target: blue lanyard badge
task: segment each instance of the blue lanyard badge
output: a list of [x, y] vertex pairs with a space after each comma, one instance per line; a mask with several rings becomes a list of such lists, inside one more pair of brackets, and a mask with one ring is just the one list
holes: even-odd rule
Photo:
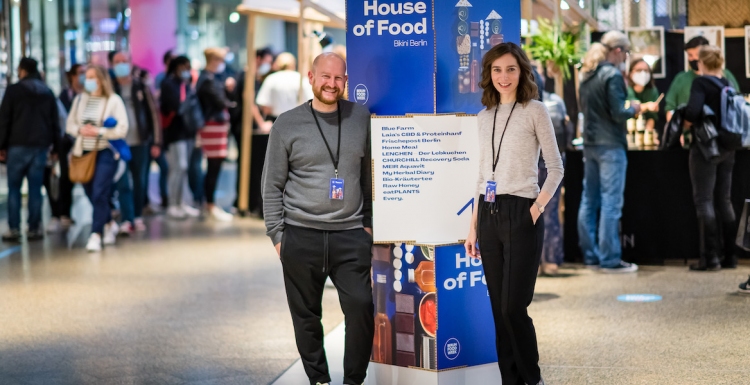
[[344, 200], [344, 179], [332, 178], [330, 180], [329, 199], [336, 200]]
[[496, 198], [497, 186], [497, 182], [493, 181], [487, 181], [487, 182], [484, 201], [487, 202], [494, 203]]

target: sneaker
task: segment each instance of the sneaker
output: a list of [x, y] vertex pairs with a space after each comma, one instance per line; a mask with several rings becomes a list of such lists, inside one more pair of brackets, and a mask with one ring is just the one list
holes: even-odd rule
[[750, 276], [747, 282], [744, 282], [739, 285], [739, 292], [742, 293], [746, 294], [750, 294]]
[[635, 264], [622, 261], [617, 266], [609, 268], [603, 268], [605, 267], [600, 268], [600, 272], [607, 274], [616, 274], [633, 273], [638, 271], [638, 266]]
[[90, 236], [86, 246], [86, 250], [89, 252], [97, 252], [101, 251], [102, 247], [102, 243], [100, 235], [96, 233], [92, 233]]
[[122, 225], [121, 224], [118, 233], [118, 235], [126, 236], [130, 236], [134, 233], [134, 229], [133, 225], [129, 222], [125, 221]]
[[55, 233], [61, 230], [61, 222], [58, 218], [52, 217], [46, 227], [46, 232], [49, 233]]
[[145, 223], [142, 218], [136, 218], [133, 223], [134, 230], [138, 232], [142, 232], [147, 230]]
[[186, 213], [181, 207], [177, 206], [170, 206], [167, 211], [167, 215], [171, 218], [176, 219], [185, 219], [186, 217]]
[[200, 217], [201, 213], [201, 211], [200, 210], [186, 204], [181, 206], [181, 208], [185, 214], [185, 215], [189, 217], [196, 218]]
[[41, 230], [37, 229], [35, 230], [28, 230], [27, 233], [27, 239], [28, 241], [32, 241], [44, 239], [44, 234]]
[[7, 231], [2, 235], [2, 239], [3, 241], [12, 242], [20, 242], [21, 240], [21, 235], [20, 230], [15, 229], [11, 229]]
[[211, 216], [218, 221], [224, 222], [228, 222], [233, 220], [233, 215], [225, 211], [221, 208], [218, 206], [214, 206], [211, 210]]
[[66, 229], [70, 227], [70, 226], [74, 224], [74, 222], [71, 218], [64, 216], [63, 215], [60, 219], [60, 225], [62, 229]]
[[116, 236], [119, 232], [119, 226], [113, 221], [106, 225], [105, 226], [103, 236], [103, 245], [114, 245], [116, 242]]

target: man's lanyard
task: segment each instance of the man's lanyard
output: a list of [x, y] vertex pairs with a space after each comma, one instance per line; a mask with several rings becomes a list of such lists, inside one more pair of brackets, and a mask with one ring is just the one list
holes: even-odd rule
[[339, 104], [337, 100], [338, 131], [338, 137], [337, 152], [335, 158], [329, 144], [323, 132], [312, 104], [312, 100], [310, 100], [310, 107], [318, 129], [323, 139], [332, 161], [334, 166], [335, 172], [335, 177], [338, 178], [338, 166], [340, 158], [341, 132], [341, 110]]
[[501, 136], [496, 155], [495, 151], [494, 142], [495, 136], [497, 115], [500, 105], [499, 103], [496, 109], [493, 122], [493, 128], [491, 145], [493, 153], [493, 160], [492, 175], [494, 180], [494, 175], [497, 165], [499, 161], [500, 149], [512, 114], [516, 106], [517, 102], [515, 102], [511, 110], [502, 133]]

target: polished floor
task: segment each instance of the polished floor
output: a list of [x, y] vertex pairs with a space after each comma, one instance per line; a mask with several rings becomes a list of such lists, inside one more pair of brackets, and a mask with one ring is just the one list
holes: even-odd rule
[[[298, 359], [283, 287], [280, 265], [258, 219], [240, 219], [228, 224], [206, 220], [170, 221], [158, 215], [148, 218], [149, 231], [131, 238], [121, 238], [116, 246], [97, 254], [88, 254], [81, 248], [87, 232], [84, 221], [69, 234], [51, 234], [44, 242], [0, 246], [0, 384], [272, 384]], [[711, 273], [691, 273], [683, 266], [645, 267], [635, 275], [607, 276], [573, 266], [564, 270], [565, 277], [538, 279], [537, 294], [530, 310], [538, 334], [542, 371], [548, 384], [750, 384], [750, 296], [736, 294], [737, 284], [750, 275], [750, 263], [737, 269]], [[334, 289], [325, 290], [323, 326], [330, 332], [343, 320]], [[662, 301], [646, 303], [619, 302], [617, 296], [624, 294], [658, 294]]]

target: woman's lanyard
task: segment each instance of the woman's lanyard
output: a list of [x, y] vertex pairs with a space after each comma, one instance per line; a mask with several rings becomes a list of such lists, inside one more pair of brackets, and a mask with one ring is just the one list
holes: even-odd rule
[[494, 203], [495, 201], [497, 190], [497, 183], [494, 179], [496, 168], [499, 161], [500, 149], [513, 112], [516, 106], [517, 102], [515, 102], [510, 112], [501, 136], [497, 151], [495, 152], [494, 142], [495, 138], [497, 116], [500, 105], [499, 103], [496, 109], [494, 116], [493, 124], [492, 139], [491, 144], [493, 157], [492, 170], [492, 177], [490, 181], [488, 179], [485, 191], [485, 202]]
[[493, 153], [493, 158], [492, 177], [494, 180], [494, 175], [497, 165], [499, 162], [499, 158], [501, 146], [511, 117], [517, 103], [515, 102], [506, 121], [504, 129], [501, 136], [496, 155], [495, 151], [494, 144], [495, 137], [496, 127], [497, 114], [499, 109], [500, 104], [496, 107], [496, 111], [494, 115], [493, 125], [492, 140], [491, 144]]
[[340, 158], [341, 134], [341, 109], [337, 100], [338, 133], [337, 151], [335, 157], [331, 148], [324, 134], [312, 104], [312, 100], [310, 100], [310, 108], [318, 129], [325, 144], [334, 167], [335, 178], [330, 179], [329, 195], [329, 199], [340, 200], [344, 200], [344, 180], [338, 178], [338, 166]]

